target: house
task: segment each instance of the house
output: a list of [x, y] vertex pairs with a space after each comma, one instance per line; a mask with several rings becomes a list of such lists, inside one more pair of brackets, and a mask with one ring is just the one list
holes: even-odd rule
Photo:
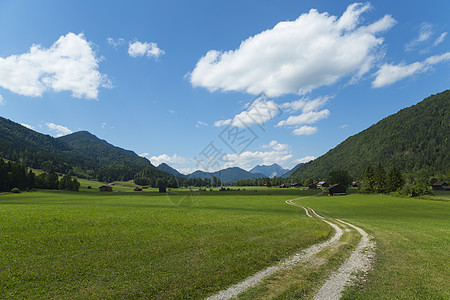
[[142, 191], [142, 187], [137, 187], [133, 190], [136, 191]]
[[352, 183], [352, 187], [358, 187], [358, 182], [357, 181], [353, 181]]
[[335, 184], [325, 189], [327, 192], [328, 190], [328, 194], [332, 196], [335, 195], [346, 195], [346, 191], [347, 187], [341, 184]]
[[166, 188], [164, 187], [160, 187], [159, 189], [159, 193], [165, 193], [166, 192]]
[[299, 183], [293, 183], [292, 182], [291, 187], [300, 187], [303, 186]]
[[313, 183], [312, 183], [308, 185], [308, 189], [310, 190], [315, 189], [317, 189], [317, 185]]
[[287, 186], [284, 184], [282, 184], [278, 187], [282, 188], [286, 188]]
[[317, 183], [317, 186], [320, 187], [327, 187], [330, 185], [325, 181], [321, 181]]
[[100, 192], [111, 192], [113, 191], [112, 187], [104, 185], [99, 187]]
[[432, 184], [432, 190], [450, 190], [447, 183], [442, 181], [438, 182], [436, 182]]

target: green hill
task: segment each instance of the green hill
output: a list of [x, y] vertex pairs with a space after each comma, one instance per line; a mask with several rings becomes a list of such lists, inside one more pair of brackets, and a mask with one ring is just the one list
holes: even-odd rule
[[322, 156], [308, 163], [301, 165], [293, 172], [292, 177], [299, 178], [325, 178], [332, 169], [346, 169], [352, 176], [361, 177], [367, 165], [381, 163], [388, 167], [394, 165], [403, 172], [412, 172], [422, 169], [445, 173], [450, 171], [450, 89], [443, 92], [429, 97], [415, 105], [404, 109], [382, 120], [363, 131], [349, 138]]
[[36, 132], [14, 122], [0, 117], [0, 157], [10, 160], [20, 162], [29, 167], [51, 171], [73, 174], [83, 178], [95, 179], [101, 181], [129, 180], [134, 178], [135, 174], [145, 169], [160, 174], [166, 173], [156, 169], [147, 159], [140, 157], [135, 153], [112, 145], [100, 139], [86, 131], [77, 132], [60, 138], [56, 138]]

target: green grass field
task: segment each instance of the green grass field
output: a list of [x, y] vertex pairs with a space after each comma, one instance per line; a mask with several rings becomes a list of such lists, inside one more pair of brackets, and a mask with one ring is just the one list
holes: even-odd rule
[[177, 192], [166, 194], [146, 192], [111, 193], [87, 192], [38, 192], [0, 195], [0, 298], [117, 298], [202, 298], [241, 280], [248, 276], [309, 245], [327, 238], [331, 231], [327, 225], [317, 220], [306, 217], [300, 209], [285, 204], [284, 200], [297, 197], [300, 192], [296, 190], [255, 189], [237, 192], [205, 192], [201, 193]]
[[438, 192], [434, 198], [440, 201], [394, 197], [378, 195], [363, 195], [357, 194], [340, 197], [318, 197], [297, 201], [300, 204], [310, 206], [323, 216], [345, 220], [363, 228], [374, 236], [378, 246], [376, 263], [374, 269], [369, 275], [369, 280], [366, 285], [348, 289], [343, 299], [450, 299], [450, 230], [450, 202], [442, 201], [449, 198], [450, 193]]
[[[151, 190], [132, 192], [132, 186], [117, 183], [115, 193], [98, 193], [91, 182], [82, 182], [82, 190], [91, 184], [94, 189], [83, 192], [37, 192], [0, 195], [0, 298], [61, 298], [65, 299], [106, 298], [205, 298], [314, 243], [327, 238], [332, 233], [328, 225], [315, 219], [307, 218], [301, 209], [284, 204], [285, 200], [305, 196], [313, 196], [318, 191], [307, 191], [245, 187], [238, 191], [213, 191], [193, 192], [175, 189], [164, 195]], [[343, 219], [363, 228], [374, 236], [378, 246], [376, 263], [367, 283], [347, 289], [344, 299], [449, 299], [450, 255], [450, 194], [443, 192], [424, 199], [415, 199], [376, 195], [353, 194], [340, 197], [313, 197], [297, 200], [299, 204], [311, 207], [326, 217]], [[287, 290], [281, 298], [295, 298], [299, 295], [310, 295], [326, 277], [326, 273], [337, 266], [352, 249], [350, 245], [339, 253], [333, 254], [329, 265], [324, 265], [321, 271], [293, 269], [281, 277]], [[247, 294], [247, 298], [258, 295], [256, 291]], [[296, 282], [300, 275], [302, 282], [301, 288]], [[293, 282], [284, 282], [288, 277]]]

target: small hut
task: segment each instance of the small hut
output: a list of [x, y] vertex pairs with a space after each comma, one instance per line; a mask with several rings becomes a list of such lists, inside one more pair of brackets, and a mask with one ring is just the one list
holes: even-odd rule
[[432, 190], [441, 190], [446, 191], [444, 190], [449, 190], [448, 185], [446, 182], [440, 181], [441, 182], [436, 182], [432, 184]]
[[100, 192], [111, 192], [113, 191], [112, 187], [105, 185], [99, 187]]
[[339, 184], [335, 184], [325, 189], [327, 192], [328, 190], [328, 194], [332, 196], [339, 195], [346, 195], [346, 191], [347, 187], [343, 185], [338, 183]]
[[166, 193], [166, 188], [164, 187], [160, 187], [159, 189], [159, 193]]

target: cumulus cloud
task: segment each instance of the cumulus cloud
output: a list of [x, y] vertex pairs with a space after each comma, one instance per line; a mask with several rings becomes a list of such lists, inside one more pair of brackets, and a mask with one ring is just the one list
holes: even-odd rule
[[240, 154], [238, 153], [226, 154], [224, 158], [227, 161], [226, 166], [227, 167], [237, 166], [242, 168], [248, 170], [259, 164], [269, 165], [275, 163], [282, 164], [290, 164], [293, 157], [289, 145], [285, 144], [281, 144], [276, 141], [272, 141], [267, 145], [262, 145], [262, 148], [269, 150], [259, 151], [246, 151]]
[[45, 91], [52, 90], [56, 92], [67, 91], [72, 92], [72, 96], [78, 98], [87, 98], [96, 99], [98, 96], [98, 91], [100, 87], [110, 88], [111, 84], [106, 75], [102, 74], [98, 71], [100, 59], [96, 57], [91, 45], [85, 38], [83, 34], [68, 33], [57, 40], [50, 48], [46, 49], [39, 45], [33, 45], [27, 53], [0, 58], [0, 86], [14, 93], [26, 96], [41, 97]]
[[157, 58], [165, 53], [163, 50], [158, 47], [156, 43], [150, 42], [141, 42], [137, 41], [132, 43], [131, 42], [129, 43], [128, 54], [132, 57], [137, 57], [144, 56]]
[[287, 120], [283, 120], [279, 122], [276, 126], [278, 127], [280, 126], [293, 125], [312, 124], [318, 122], [319, 120], [327, 118], [331, 112], [327, 109], [323, 109], [325, 110], [317, 111], [312, 111], [306, 112], [296, 116], [290, 116]]
[[[184, 174], [189, 169], [184, 169], [188, 164], [192, 164], [194, 161], [193, 159], [180, 156], [174, 153], [172, 156], [165, 154], [150, 157], [150, 159], [151, 163], [157, 166], [158, 166], [163, 163], [165, 163], [176, 169], [180, 172]], [[149, 154], [148, 153], [144, 153], [143, 152], [142, 156], [149, 156]]]
[[294, 21], [279, 22], [274, 28], [262, 32], [243, 41], [238, 49], [223, 52], [214, 50], [209, 51], [197, 63], [194, 69], [189, 75], [190, 81], [193, 86], [203, 87], [213, 91], [241, 91], [253, 94], [265, 93], [269, 96], [278, 96], [291, 93], [304, 93], [321, 86], [333, 84], [344, 77], [351, 76], [356, 79], [368, 72], [379, 54], [379, 50], [383, 40], [378, 34], [391, 28], [396, 22], [391, 16], [387, 15], [375, 22], [364, 26], [360, 24], [360, 16], [370, 8], [369, 4], [354, 3], [348, 6], [346, 10], [341, 17], [332, 16], [327, 13], [320, 13], [314, 9], [300, 16]]
[[233, 119], [228, 119], [216, 121], [213, 125], [217, 127], [223, 126], [230, 125], [241, 128], [251, 126], [255, 124], [258, 125], [264, 125], [268, 121], [274, 118], [277, 114], [281, 113], [279, 106], [272, 100], [269, 100], [262, 96], [256, 99], [250, 103], [246, 105], [246, 109], [239, 114], [235, 115]]
[[372, 87], [377, 88], [386, 86], [390, 85], [407, 77], [417, 74], [425, 72], [431, 69], [433, 65], [443, 62], [450, 61], [450, 52], [447, 52], [441, 55], [432, 56], [421, 62], [416, 62], [411, 64], [407, 64], [403, 63], [397, 65], [391, 64], [386, 64], [382, 65], [380, 69], [376, 73], [376, 78], [372, 83]]
[[6, 100], [4, 99], [2, 95], [0, 95], [0, 106], [2, 106], [6, 104]]
[[318, 128], [317, 127], [309, 126], [300, 126], [302, 127], [293, 130], [293, 134], [296, 135], [310, 135], [314, 134], [318, 132]]
[[70, 134], [73, 132], [68, 128], [64, 126], [51, 123], [48, 122], [45, 124], [49, 130], [55, 132], [57, 137], [60, 137], [69, 134]]
[[19, 124], [29, 129], [34, 130], [36, 129], [32, 126], [24, 123], [21, 123]]

